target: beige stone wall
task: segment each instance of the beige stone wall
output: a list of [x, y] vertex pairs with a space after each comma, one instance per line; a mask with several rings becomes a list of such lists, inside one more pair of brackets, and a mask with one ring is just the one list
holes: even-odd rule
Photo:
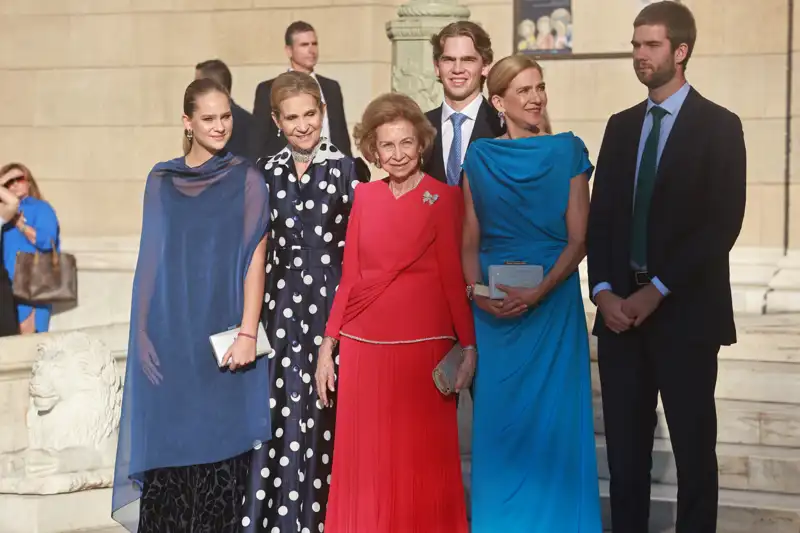
[[[351, 127], [370, 98], [389, 89], [391, 50], [383, 25], [395, 16], [397, 0], [33, 0], [0, 0], [0, 103], [0, 161], [21, 160], [31, 165], [47, 196], [56, 206], [66, 234], [85, 236], [129, 235], [138, 232], [143, 179], [154, 162], [179, 154], [181, 97], [195, 62], [217, 56], [228, 62], [234, 73], [234, 99], [250, 109], [255, 85], [285, 68], [282, 41], [283, 30], [290, 21], [303, 18], [318, 27], [322, 57], [318, 72], [340, 79]], [[741, 115], [749, 151], [748, 208], [740, 246], [781, 247], [784, 233], [784, 139], [786, 96], [787, 0], [727, 0], [722, 10], [718, 0], [684, 0], [695, 11], [700, 37], [688, 72], [691, 83], [705, 95]], [[629, 59], [545, 61], [551, 113], [556, 129], [576, 131], [596, 155], [608, 115], [642, 100], [646, 94], [633, 75]], [[629, 49], [631, 23], [640, 3], [635, 0], [573, 0], [576, 52], [620, 52]], [[512, 52], [513, 16], [512, 0], [462, 0], [493, 36], [497, 58]], [[800, 201], [792, 209], [793, 246], [800, 245]], [[793, 114], [800, 113], [800, 81], [795, 84]], [[797, 172], [793, 170], [791, 196], [800, 200]]]
[[349, 122], [353, 123], [372, 95], [389, 90], [391, 48], [383, 26], [397, 12], [392, 0], [306, 0], [300, 3], [289, 0], [0, 0], [0, 103], [0, 162], [19, 160], [30, 165], [47, 199], [55, 205], [65, 234], [84, 236], [130, 235], [138, 232], [141, 214], [141, 194], [146, 174], [155, 162], [179, 155], [182, 95], [197, 62], [218, 56], [231, 66], [234, 78], [233, 96], [244, 107], [251, 108], [256, 84], [286, 69], [283, 41], [284, 28], [294, 20], [303, 19], [317, 27], [321, 50], [320, 73], [341, 80]]

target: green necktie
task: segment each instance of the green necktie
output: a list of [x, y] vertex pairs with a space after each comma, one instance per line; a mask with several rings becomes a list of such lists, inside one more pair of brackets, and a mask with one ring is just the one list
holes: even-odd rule
[[656, 179], [658, 166], [658, 149], [660, 137], [660, 130], [662, 119], [669, 112], [658, 106], [654, 106], [649, 111], [653, 118], [652, 128], [646, 140], [640, 162], [634, 202], [631, 243], [631, 261], [642, 268], [647, 265], [647, 233], [649, 209]]

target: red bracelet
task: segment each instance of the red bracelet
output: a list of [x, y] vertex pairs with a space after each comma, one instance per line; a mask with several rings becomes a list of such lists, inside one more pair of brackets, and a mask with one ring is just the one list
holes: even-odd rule
[[256, 336], [245, 333], [239, 332], [237, 336], [241, 336], [252, 339], [257, 341], [257, 337]]

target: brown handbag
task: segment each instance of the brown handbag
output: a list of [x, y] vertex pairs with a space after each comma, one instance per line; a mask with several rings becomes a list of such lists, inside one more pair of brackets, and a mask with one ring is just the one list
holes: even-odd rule
[[57, 252], [54, 242], [51, 251], [43, 252], [17, 252], [14, 275], [12, 285], [14, 297], [23, 301], [36, 304], [45, 304], [61, 302], [77, 302], [77, 271], [76, 260], [74, 255]]

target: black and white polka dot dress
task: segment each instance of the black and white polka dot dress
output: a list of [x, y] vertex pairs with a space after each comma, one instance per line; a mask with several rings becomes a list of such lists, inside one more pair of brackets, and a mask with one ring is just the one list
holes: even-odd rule
[[304, 175], [297, 176], [289, 147], [270, 158], [259, 160], [258, 167], [262, 169], [270, 189], [271, 229], [268, 246], [267, 280], [262, 319], [275, 352], [269, 361], [271, 387], [270, 402], [273, 439], [254, 450], [245, 498], [242, 523], [242, 533], [318, 533], [323, 531], [330, 481], [336, 408], [320, 408], [314, 383], [317, 355], [340, 276], [345, 235], [355, 189], [359, 182], [369, 180], [368, 170], [360, 160], [358, 164], [324, 141]]

